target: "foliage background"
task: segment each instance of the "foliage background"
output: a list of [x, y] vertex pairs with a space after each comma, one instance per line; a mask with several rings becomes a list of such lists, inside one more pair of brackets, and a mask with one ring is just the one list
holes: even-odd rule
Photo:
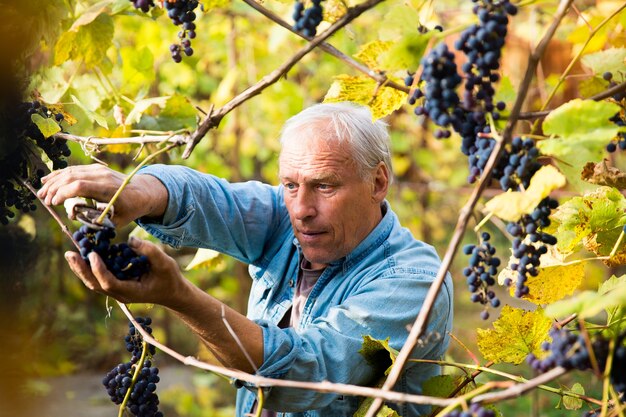
[[[159, 11], [148, 17], [133, 10], [127, 0], [104, 1], [34, 0], [25, 2], [9, 1], [3, 5], [2, 24], [8, 33], [18, 34], [25, 44], [17, 46], [28, 56], [24, 69], [29, 73], [29, 92], [37, 92], [48, 103], [61, 103], [77, 122], [67, 130], [80, 136], [119, 137], [134, 135], [132, 131], [194, 129], [199, 110], [222, 105], [295, 53], [306, 42], [239, 1], [205, 1], [205, 12], [198, 20], [198, 37], [193, 40], [194, 56], [177, 65], [169, 58], [168, 45], [175, 40], [177, 30]], [[10, 404], [11, 415], [30, 415], [38, 410], [38, 400], [46, 396], [53, 377], [88, 371], [104, 372], [124, 357], [125, 318], [114, 307], [109, 317], [107, 300], [86, 290], [67, 268], [62, 254], [72, 246], [44, 209], [20, 218], [20, 223], [1, 229], [0, 331], [4, 339], [0, 346], [0, 404]], [[276, 183], [278, 135], [283, 121], [307, 106], [323, 100], [337, 74], [362, 75], [342, 61], [316, 48], [276, 83], [228, 114], [217, 129], [211, 130], [186, 161], [181, 159], [182, 148], [160, 158], [161, 163], [178, 163], [236, 181], [253, 179]], [[459, 150], [458, 138], [440, 142], [433, 138], [431, 125], [415, 116], [402, 97], [399, 109], [386, 117], [392, 131], [395, 183], [388, 198], [404, 223], [417, 238], [432, 243], [443, 255], [461, 208], [473, 188], [466, 184], [467, 162]], [[471, 1], [389, 1], [383, 2], [329, 39], [331, 44], [350, 57], [369, 42], [405, 39], [409, 33], [413, 38], [393, 55], [402, 64], [387, 74], [400, 82], [406, 71], [417, 69], [424, 40], [415, 39], [418, 26], [444, 25], [447, 43], [474, 20]], [[573, 11], [563, 23], [543, 59], [524, 111], [537, 110], [586, 38], [589, 23], [597, 23], [622, 3], [610, 0], [575, 2], [580, 15]], [[509, 27], [510, 32], [505, 46], [500, 97], [511, 105], [522, 76], [529, 50], [550, 22], [557, 3], [553, 1], [527, 1]], [[193, 392], [175, 389], [161, 394], [170, 415], [228, 416], [235, 390], [218, 379], [199, 374]], [[185, 273], [190, 280], [240, 311], [245, 311], [249, 285], [245, 266], [221, 256]], [[479, 308], [470, 302], [461, 271], [466, 259], [459, 255], [451, 271], [456, 285], [454, 336], [464, 343], [452, 343], [449, 356], [469, 363], [470, 352], [477, 355], [476, 328], [489, 326], [478, 318]], [[134, 306], [154, 317], [156, 338], [178, 351], [212, 361], [193, 337], [161, 307]], [[90, 154], [115, 168], [128, 172], [135, 166], [134, 157], [155, 148], [120, 145], [92, 150], [73, 143], [71, 164], [91, 163]], [[589, 68], [578, 63], [551, 104], [553, 108], [575, 97], [588, 96], [604, 88]], [[537, 394], [521, 401], [501, 403], [505, 415], [549, 414], [559, 401], [559, 397]], [[586, 53], [624, 46], [626, 16], [623, 12], [586, 46]], [[591, 289], [621, 269], [588, 264], [580, 290]], [[263, 5], [291, 23], [291, 1], [268, 0]], [[485, 226], [495, 237], [500, 253], [509, 243], [497, 220]], [[342, 13], [344, 2], [326, 0], [326, 25]], [[168, 249], [183, 268], [191, 262], [195, 251]], [[507, 304], [531, 309], [535, 306], [500, 293]], [[580, 183], [557, 192], [563, 200], [574, 194]], [[121, 124], [120, 113], [128, 118], [137, 115], [134, 123]], [[591, 392], [598, 389], [598, 380], [584, 382]], [[575, 374], [562, 381], [570, 385], [581, 378]], [[623, 165], [622, 156], [611, 156], [617, 166]], [[123, 230], [120, 237], [139, 232], [130, 228]], [[161, 354], [161, 367], [171, 363]], [[476, 240], [470, 229], [465, 240]], [[488, 188], [485, 200], [497, 192]], [[525, 370], [515, 367], [513, 372], [524, 374]]]

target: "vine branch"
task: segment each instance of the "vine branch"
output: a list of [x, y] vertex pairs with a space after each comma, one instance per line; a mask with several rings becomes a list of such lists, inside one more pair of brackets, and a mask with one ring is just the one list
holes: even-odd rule
[[346, 13], [326, 30], [312, 40], [278, 68], [265, 76], [258, 82], [248, 88], [232, 99], [213, 114], [209, 114], [192, 134], [182, 156], [183, 159], [187, 159], [197, 144], [206, 134], [210, 129], [218, 126], [224, 116], [237, 107], [253, 97], [260, 94], [263, 90], [276, 82], [282, 77], [298, 62], [306, 55], [326, 39], [366, 11], [374, 7], [385, 0], [369, 0], [354, 7], [348, 9]]
[[[457, 223], [454, 234], [448, 247], [437, 275], [430, 287], [423, 305], [413, 325], [405, 343], [395, 361], [382, 388], [384, 390], [391, 390], [399, 378], [401, 373], [428, 321], [428, 317], [461, 241], [475, 205], [483, 191], [491, 179], [491, 174], [500, 156], [503, 146], [511, 140], [512, 133], [538, 64], [550, 40], [554, 35], [558, 26], [566, 14], [573, 0], [561, 0], [555, 17], [547, 32], [529, 58], [525, 75], [520, 86], [519, 93], [504, 131], [502, 141], [497, 141], [484, 170], [481, 178], [468, 202], [462, 210]], [[373, 401], [365, 417], [374, 417], [382, 405], [382, 400], [378, 398]]]

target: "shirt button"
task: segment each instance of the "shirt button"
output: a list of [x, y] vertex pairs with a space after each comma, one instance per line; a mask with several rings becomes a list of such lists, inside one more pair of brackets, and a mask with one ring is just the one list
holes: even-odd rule
[[294, 280], [292, 279], [290, 279], [288, 284], [289, 284], [290, 287], [293, 287], [294, 285]]

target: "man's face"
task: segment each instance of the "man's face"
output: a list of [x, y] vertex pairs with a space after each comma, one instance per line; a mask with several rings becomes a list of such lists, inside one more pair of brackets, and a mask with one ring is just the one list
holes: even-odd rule
[[333, 141], [317, 140], [324, 133], [309, 127], [303, 131], [300, 137], [285, 144], [280, 155], [280, 179], [284, 187], [284, 197], [294, 232], [302, 248], [305, 258], [316, 267], [321, 267], [350, 253], [371, 231], [381, 219], [380, 203], [384, 197], [377, 189], [375, 176], [372, 180], [364, 180], [358, 174], [347, 145], [339, 145]]

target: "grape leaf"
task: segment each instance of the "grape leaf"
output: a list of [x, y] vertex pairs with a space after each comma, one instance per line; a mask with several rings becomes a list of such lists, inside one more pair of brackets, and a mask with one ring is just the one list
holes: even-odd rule
[[138, 88], [142, 87], [147, 88], [151, 85], [155, 78], [154, 63], [154, 57], [149, 48], [123, 47], [120, 51], [122, 59], [122, 72], [125, 88]]
[[[605, 256], [609, 254], [616, 242], [623, 227], [626, 223], [626, 200], [622, 194], [614, 188], [604, 186], [582, 196], [572, 198], [557, 208], [551, 217], [553, 223], [550, 227], [551, 233], [558, 239], [557, 247], [562, 253], [567, 254], [579, 249], [582, 243], [589, 250], [600, 256]], [[626, 243], [622, 242], [616, 253], [617, 256], [608, 261], [607, 264], [619, 264], [621, 257], [626, 256]]]
[[90, 121], [94, 121], [103, 128], [108, 129], [108, 125], [106, 119], [100, 115], [93, 111], [87, 108], [78, 98], [73, 95], [70, 95], [73, 101], [79, 108], [85, 112]]
[[602, 162], [596, 163], [590, 162], [585, 165], [581, 174], [582, 179], [593, 184], [610, 186], [621, 190], [626, 189], [626, 173], [622, 172], [619, 168], [607, 165], [609, 161], [605, 158]]
[[372, 366], [377, 367], [386, 366], [385, 374], [386, 376], [393, 365], [399, 352], [391, 347], [389, 345], [389, 338], [383, 340], [375, 339], [368, 335], [364, 335], [363, 338], [363, 343], [359, 352]]
[[141, 100], [136, 102], [134, 107], [128, 115], [126, 119], [126, 125], [131, 125], [139, 122], [144, 112], [145, 112], [153, 105], [157, 105], [161, 107], [165, 106], [170, 96], [163, 96], [161, 97], [155, 97]]
[[378, 58], [380, 54], [385, 52], [389, 50], [394, 42], [388, 41], [384, 41], [377, 40], [364, 44], [354, 56], [354, 57], [359, 60], [369, 68], [376, 71], [387, 70], [379, 65]]
[[[428, 396], [446, 398], [450, 396], [461, 384], [465, 379], [465, 375], [455, 375], [446, 374], [442, 375], [437, 375], [424, 382], [422, 386], [422, 394]], [[472, 385], [468, 384], [457, 393], [457, 395], [461, 395], [473, 389]]]
[[[355, 413], [354, 413], [353, 417], [364, 417], [369, 409], [375, 398], [369, 398], [369, 397], [362, 401], [359, 407]], [[385, 405], [383, 405], [377, 413], [375, 417], [401, 417], [396, 411]]]
[[203, 268], [209, 268], [214, 266], [219, 257], [220, 253], [216, 251], [209, 249], [203, 248], [199, 248], [193, 258], [190, 262], [185, 268], [186, 271]]
[[405, 3], [403, 3], [390, 8], [389, 12], [384, 15], [380, 27], [378, 34], [378, 38], [383, 41], [395, 41], [407, 35], [413, 35], [416, 31], [416, 22], [420, 22], [419, 14], [415, 8]]
[[[568, 396], [563, 396], [563, 404], [566, 409], [571, 410], [577, 410], [581, 408], [583, 403], [582, 399], [576, 397]], [[570, 390], [570, 391], [584, 396], [585, 392], [584, 387], [579, 383], [575, 383]]]
[[386, 116], [392, 113], [403, 105], [407, 98], [407, 94], [401, 91], [387, 87], [379, 87], [375, 81], [368, 77], [362, 76], [351, 76], [343, 74], [335, 77], [333, 83], [329, 89], [324, 99], [325, 103], [333, 102], [350, 101], [369, 106], [371, 110], [373, 119], [378, 119]]
[[164, 107], [157, 117], [157, 119], [159, 126], [162, 130], [175, 130], [194, 127], [196, 124], [196, 119], [197, 111], [187, 98], [177, 94], [175, 94], [168, 99]]
[[622, 277], [618, 283], [612, 282], [610, 287], [600, 288], [598, 292], [588, 291], [584, 291], [571, 298], [554, 303], [548, 306], [545, 312], [548, 317], [561, 317], [573, 314], [577, 314], [582, 318], [587, 318], [592, 317], [599, 313], [603, 310], [607, 310], [626, 305], [626, 281]]
[[55, 53], [54, 64], [59, 65], [69, 60], [82, 60], [88, 68], [98, 65], [106, 56], [106, 51], [112, 44], [114, 29], [113, 19], [108, 14], [102, 13], [88, 24], [79, 26], [75, 30], [70, 30], [62, 34], [55, 46]]
[[609, 122], [610, 118], [620, 111], [620, 107], [616, 104], [608, 102], [578, 99], [574, 99], [564, 104], [550, 113], [544, 121], [543, 126], [545, 134], [558, 136], [566, 140], [571, 141], [586, 139], [592, 139], [595, 141], [602, 141], [606, 143], [616, 135], [619, 129], [614, 123]]
[[77, 31], [80, 26], [88, 25], [92, 22], [110, 6], [116, 1], [114, 0], [103, 0], [93, 5], [84, 11], [74, 22], [69, 30], [72, 31]]
[[[536, 277], [531, 276], [527, 279], [526, 284], [529, 288], [529, 293], [522, 298], [537, 305], [542, 305], [552, 303], [571, 295], [580, 285], [584, 277], [585, 269], [583, 262], [571, 263], [565, 263], [553, 256], [549, 251], [548, 253], [540, 257], [540, 267], [537, 268], [539, 273]], [[517, 278], [517, 271], [513, 271], [508, 267], [501, 271], [498, 277], [498, 282], [502, 285], [505, 278], [511, 278], [514, 282]], [[516, 288], [513, 284], [508, 290], [513, 297]], [[516, 258], [511, 257], [509, 264], [513, 262], [519, 262]]]
[[31, 115], [31, 119], [35, 124], [46, 139], [55, 134], [61, 131], [61, 129], [57, 122], [56, 122], [50, 118], [45, 118], [40, 115], [35, 113]]
[[552, 324], [550, 318], [546, 317], [541, 309], [531, 311], [505, 306], [502, 310], [499, 318], [493, 322], [493, 329], [477, 329], [478, 333], [477, 341], [479, 349], [484, 357], [496, 363], [504, 362], [514, 364], [521, 364], [530, 352], [538, 356], [542, 355], [541, 344], [547, 339], [549, 330]]
[[619, 127], [607, 120], [619, 111], [619, 105], [607, 102], [597, 102], [590, 100], [575, 99], [552, 111], [546, 118], [543, 124], [544, 133], [555, 137], [538, 142], [537, 146], [542, 154], [556, 157], [558, 166], [565, 175], [574, 188], [581, 190], [589, 189], [589, 186], [580, 180], [579, 175], [582, 166], [589, 161], [597, 161], [601, 159], [604, 153], [606, 144], [618, 133]]
[[434, 30], [424, 34], [416, 33], [408, 34], [392, 44], [388, 51], [382, 52], [378, 59], [381, 67], [390, 71], [410, 69], [414, 70], [419, 67], [421, 59], [427, 47], [429, 41], [435, 34]]
[[601, 75], [605, 72], [615, 73], [619, 71], [624, 71], [624, 63], [626, 60], [626, 48], [612, 48], [584, 55], [581, 59], [582, 63], [593, 71], [593, 73]]
[[493, 214], [504, 220], [511, 221], [517, 221], [522, 215], [531, 213], [538, 204], [554, 190], [565, 185], [566, 179], [557, 169], [550, 165], [546, 165], [539, 169], [533, 176], [527, 190], [519, 192], [509, 192], [500, 194], [488, 201], [485, 206], [485, 211]]
[[578, 88], [580, 92], [581, 97], [587, 98], [600, 93], [607, 89], [607, 82], [601, 78], [595, 77], [591, 77], [585, 80], [584, 80], [579, 84]]

